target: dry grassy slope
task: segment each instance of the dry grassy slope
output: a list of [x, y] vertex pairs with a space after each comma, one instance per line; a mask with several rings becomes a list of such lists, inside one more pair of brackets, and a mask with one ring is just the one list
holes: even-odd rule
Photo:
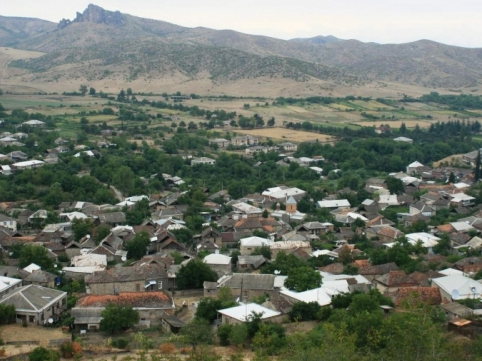
[[39, 19], [15, 17], [10, 17], [0, 16], [0, 46], [11, 46], [16, 44], [20, 41], [52, 30], [56, 28], [56, 24], [55, 23]]
[[[397, 45], [383, 45], [319, 37], [287, 41], [263, 36], [250, 35], [228, 30], [215, 30], [204, 28], [187, 28], [161, 21], [144, 19], [117, 12], [110, 12], [94, 5], [90, 5], [72, 24], [67, 22], [57, 29], [51, 29], [52, 23], [32, 23], [25, 34], [17, 37], [16, 48], [48, 52], [44, 57], [26, 62], [13, 64], [35, 72], [34, 77], [56, 81], [74, 68], [75, 77], [81, 76], [90, 81], [112, 78], [116, 80], [132, 81], [144, 77], [145, 81], [178, 73], [192, 80], [202, 74], [216, 81], [232, 81], [262, 77], [287, 78], [297, 81], [306, 81], [313, 78], [330, 80], [347, 84], [360, 84], [357, 79], [368, 81], [394, 82], [429, 87], [453, 88], [458, 87], [476, 87], [482, 79], [482, 49], [468, 49], [449, 46], [428, 41]], [[20, 28], [21, 20], [17, 19], [0, 17], [0, 27], [15, 29]], [[0, 37], [0, 46], [6, 37]]]

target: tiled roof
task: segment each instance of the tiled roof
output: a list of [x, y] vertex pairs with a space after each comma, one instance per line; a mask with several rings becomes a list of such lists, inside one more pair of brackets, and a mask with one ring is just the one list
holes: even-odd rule
[[388, 273], [381, 276], [376, 279], [378, 282], [383, 284], [389, 287], [393, 287], [405, 285], [411, 285], [415, 286], [419, 284], [402, 270], [398, 270], [396, 271], [391, 271]]
[[397, 293], [395, 302], [396, 306], [415, 306], [420, 303], [424, 303], [430, 305], [440, 305], [442, 300], [441, 298], [440, 289], [437, 287], [420, 287], [416, 288], [410, 287], [401, 287]]
[[167, 278], [167, 273], [162, 266], [155, 264], [143, 264], [143, 265], [128, 267], [113, 268], [109, 270], [96, 272], [85, 278], [85, 283], [97, 283], [120, 282], [125, 282], [142, 280], [146, 280], [150, 278]]
[[76, 307], [86, 308], [90, 307], [94, 308], [99, 307], [105, 307], [112, 302], [121, 305], [128, 305], [134, 308], [173, 308], [172, 303], [172, 299], [165, 293], [161, 291], [157, 291], [155, 292], [130, 292], [120, 293], [117, 295], [88, 295], [80, 299], [77, 303]]

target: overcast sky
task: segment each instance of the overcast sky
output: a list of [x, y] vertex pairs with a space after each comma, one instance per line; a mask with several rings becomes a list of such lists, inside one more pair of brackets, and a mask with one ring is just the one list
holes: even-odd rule
[[429, 39], [448, 44], [470, 47], [482, 47], [482, 28], [480, 19], [482, 14], [482, 1], [478, 0], [302, 0], [239, 0], [235, 1], [217, 0], [98, 0], [94, 1], [72, 0], [27, 0], [13, 1], [1, 0], [0, 15], [9, 16], [35, 17], [57, 22], [63, 18], [73, 19], [77, 11], [82, 12], [90, 2], [109, 10], [116, 10], [136, 16], [162, 20], [188, 27], [202, 26], [217, 29], [230, 29], [251, 34], [265, 35], [285, 39], [300, 37], [312, 37], [318, 35], [332, 35], [344, 39], [356, 39], [367, 42], [392, 43], [401, 43], [424, 39]]

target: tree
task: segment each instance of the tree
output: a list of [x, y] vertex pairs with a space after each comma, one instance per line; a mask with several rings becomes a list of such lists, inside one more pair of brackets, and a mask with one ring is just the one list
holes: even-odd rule
[[317, 302], [308, 302], [310, 303], [302, 302], [296, 302], [293, 306], [290, 312], [290, 319], [293, 321], [305, 321], [316, 320], [317, 314], [321, 307]]
[[198, 345], [203, 344], [211, 344], [213, 341], [212, 325], [206, 320], [202, 319], [194, 319], [193, 321], [181, 329], [180, 333], [183, 337], [183, 341], [187, 344], [191, 345], [193, 347], [194, 351]]
[[480, 151], [479, 151], [477, 156], [476, 161], [474, 177], [476, 183], [480, 180], [481, 172], [481, 158]]
[[51, 269], [53, 268], [53, 264], [52, 260], [48, 257], [48, 253], [46, 248], [42, 246], [32, 245], [34, 244], [28, 244], [22, 248], [20, 253], [19, 264], [20, 268], [24, 268], [32, 263], [36, 264], [45, 270]]
[[94, 95], [96, 94], [96, 89], [92, 87], [90, 87], [89, 91], [89, 95], [93, 96]]
[[223, 308], [221, 300], [209, 297], [206, 297], [201, 300], [198, 305], [196, 313], [196, 318], [204, 319], [210, 323], [217, 319], [217, 311]]
[[134, 238], [126, 244], [125, 249], [127, 252], [127, 258], [137, 260], [141, 259], [147, 252], [147, 248], [150, 244], [150, 240], [149, 235], [146, 231], [143, 231], [137, 234], [136, 234]]
[[75, 218], [72, 222], [72, 226], [74, 235], [74, 239], [75, 241], [79, 241], [80, 239], [88, 234], [91, 234], [91, 231], [93, 227], [93, 224], [91, 219], [81, 219]]
[[126, 166], [121, 166], [114, 174], [112, 180], [113, 184], [126, 196], [134, 187], [135, 183], [135, 177], [134, 173], [130, 167]]
[[100, 329], [105, 332], [112, 334], [117, 332], [126, 330], [139, 322], [139, 312], [128, 305], [122, 305], [113, 303], [109, 303], [106, 307], [101, 314], [102, 319], [100, 323]]
[[29, 361], [59, 361], [61, 356], [59, 352], [54, 350], [50, 350], [43, 347], [36, 347], [29, 355]]
[[403, 182], [399, 179], [391, 176], [386, 179], [387, 188], [390, 192], [392, 194], [402, 194], [404, 191], [404, 187]]
[[209, 266], [204, 263], [200, 260], [191, 260], [187, 265], [183, 265], [180, 269], [176, 277], [178, 289], [188, 289], [193, 288], [197, 289], [202, 288], [205, 281], [211, 282], [215, 282], [218, 278], [216, 273], [209, 268]]
[[455, 174], [452, 172], [451, 172], [448, 179], [448, 182], [453, 184], [454, 183], [456, 182]]
[[273, 127], [275, 124], [275, 119], [276, 118], [272, 117], [267, 121], [267, 126], [269, 127]]
[[307, 290], [314, 289], [320, 287], [322, 282], [322, 278], [319, 272], [314, 270], [309, 267], [293, 268], [288, 272], [288, 276], [285, 282], [285, 287], [291, 290], [298, 292], [302, 292]]
[[88, 90], [88, 87], [85, 85], [80, 85], [79, 90], [83, 97], [87, 92]]

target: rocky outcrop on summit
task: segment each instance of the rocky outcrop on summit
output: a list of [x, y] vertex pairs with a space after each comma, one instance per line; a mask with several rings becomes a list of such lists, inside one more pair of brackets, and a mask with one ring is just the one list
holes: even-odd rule
[[87, 22], [117, 26], [123, 25], [125, 21], [125, 17], [121, 12], [117, 11], [114, 12], [106, 10], [96, 5], [90, 4], [84, 12], [82, 13], [77, 12], [76, 18], [72, 21], [66, 19], [62, 19], [58, 25], [58, 29], [63, 29], [73, 23], [80, 23]]

